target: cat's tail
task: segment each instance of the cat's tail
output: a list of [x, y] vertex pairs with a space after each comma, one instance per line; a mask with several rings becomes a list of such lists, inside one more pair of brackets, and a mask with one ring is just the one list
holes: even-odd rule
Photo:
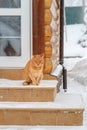
[[23, 84], [25, 86], [30, 85], [32, 83], [28, 81], [24, 81]]

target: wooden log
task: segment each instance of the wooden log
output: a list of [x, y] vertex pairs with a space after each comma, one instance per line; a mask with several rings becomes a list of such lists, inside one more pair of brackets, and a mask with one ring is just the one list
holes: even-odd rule
[[48, 41], [50, 41], [52, 36], [52, 30], [50, 26], [51, 25], [46, 25], [45, 28], [45, 35], [44, 33], [45, 37], [45, 42]]
[[53, 57], [52, 58], [52, 70], [53, 72], [56, 68], [58, 64], [57, 60], [57, 56]]
[[47, 80], [57, 80], [57, 77], [49, 74], [44, 74], [44, 78], [42, 79]]
[[45, 9], [47, 9], [51, 7], [52, 1], [53, 0], [45, 0]]
[[52, 63], [52, 59], [50, 58], [45, 58], [45, 59], [44, 72], [46, 74], [50, 74], [52, 70], [53, 66]]
[[60, 29], [58, 27], [58, 32], [52, 32], [51, 43], [56, 44], [60, 43], [60, 35], [59, 31]]
[[60, 48], [60, 46], [57, 50], [56, 55], [59, 59], [60, 56], [60, 50], [59, 52]]
[[56, 33], [57, 36], [60, 35], [60, 28], [58, 26], [58, 31]]
[[51, 27], [53, 32], [57, 32], [58, 30], [58, 26], [57, 21], [52, 19], [51, 23]]
[[53, 55], [52, 53], [52, 57], [55, 57], [57, 62], [59, 59], [60, 53], [56, 53], [56, 54]]
[[58, 42], [58, 36], [55, 34], [57, 33], [53, 33], [52, 35], [51, 42], [54, 44]]
[[58, 42], [54, 43], [52, 45], [53, 50], [54, 49], [58, 49], [59, 47], [59, 46]]
[[59, 45], [60, 43], [60, 36], [58, 35], [57, 39], [58, 37], [58, 41], [54, 43], [52, 42], [53, 45]]
[[52, 57], [52, 63], [54, 67], [56, 63], [57, 66], [57, 56], [53, 56], [55, 57]]
[[44, 24], [46, 25], [50, 25], [52, 19], [52, 15], [50, 9], [45, 9], [45, 13], [44, 20], [45, 18]]
[[49, 74], [56, 68], [59, 63], [58, 64], [57, 56], [52, 57], [54, 56], [50, 57], [52, 58], [45, 58], [44, 73], [47, 74]]
[[55, 0], [53, 0], [53, 3], [56, 9], [60, 8], [58, 7], [60, 6], [56, 3], [59, 3], [59, 0], [58, 2]]
[[60, 33], [58, 36], [58, 40], [56, 44], [59, 45], [60, 45]]
[[60, 18], [60, 9], [57, 10], [58, 18], [59, 20]]
[[50, 42], [46, 42], [45, 45], [45, 56], [46, 58], [50, 58], [52, 55], [52, 44]]
[[60, 18], [58, 18], [57, 23], [60, 28]]
[[50, 8], [53, 18], [53, 19], [57, 20], [58, 19], [58, 15], [57, 10], [53, 4], [52, 2], [51, 8], [51, 10]]
[[[56, 47], [52, 47], [52, 56], [56, 56], [57, 52], [57, 48]], [[52, 44], [52, 46], [53, 46], [53, 45]]]

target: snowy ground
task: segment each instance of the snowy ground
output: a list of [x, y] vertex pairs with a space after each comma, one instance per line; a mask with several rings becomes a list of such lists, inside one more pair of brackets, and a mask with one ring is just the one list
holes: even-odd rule
[[[87, 35], [84, 35], [83, 35], [85, 31], [85, 26], [82, 24], [77, 24], [73, 25], [70, 25], [66, 26], [65, 30], [64, 33], [65, 31], [64, 36], [65, 36], [64, 39], [64, 56], [70, 58], [70, 57], [75, 58], [75, 57], [79, 58], [83, 57], [87, 57], [87, 47], [85, 47], [85, 48], [81, 46], [83, 44], [84, 44], [83, 40], [81, 43], [82, 44], [78, 44], [79, 39], [80, 40], [82, 40], [83, 37], [84, 36], [84, 39], [87, 39]], [[86, 45], [87, 43], [87, 41], [85, 43]], [[66, 32], [66, 36], [65, 34]]]

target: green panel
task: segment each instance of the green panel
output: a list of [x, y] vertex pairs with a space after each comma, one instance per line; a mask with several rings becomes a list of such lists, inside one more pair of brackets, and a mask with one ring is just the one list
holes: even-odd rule
[[65, 8], [66, 16], [66, 23], [67, 25], [74, 24], [78, 24], [83, 23], [83, 8], [81, 7], [67, 7]]

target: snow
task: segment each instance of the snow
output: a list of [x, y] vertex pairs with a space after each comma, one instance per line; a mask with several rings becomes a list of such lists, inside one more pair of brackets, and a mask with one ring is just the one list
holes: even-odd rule
[[[87, 57], [87, 48], [83, 48], [80, 44], [78, 44], [79, 39], [80, 40], [84, 33], [84, 28], [83, 30], [84, 26], [83, 24], [76, 24], [74, 25], [70, 25], [66, 26], [67, 32], [67, 34], [65, 35], [64, 40], [64, 56], [67, 57]], [[66, 39], [66, 35], [67, 35], [67, 41]]]
[[73, 69], [73, 68], [76, 64], [77, 62], [81, 60], [81, 58], [65, 58], [64, 61], [64, 65], [67, 69], [68, 71]]
[[14, 80], [4, 79], [0, 79], [0, 88], [4, 87], [5, 89], [6, 87], [9, 88], [7, 87], [13, 88], [11, 87], [18, 88], [35, 88], [33, 87], [38, 88], [45, 88], [50, 87], [55, 88], [58, 81], [56, 80], [52, 80], [46, 81], [48, 80], [42, 80], [39, 86], [33, 85], [28, 85], [26, 86], [22, 85], [24, 81], [25, 80]]
[[[85, 28], [86, 28], [84, 25], [80, 24], [76, 24], [74, 25], [68, 26], [66, 27], [67, 31], [67, 41], [66, 39], [66, 35], [64, 38], [64, 45], [65, 43], [64, 50], [65, 50], [64, 53], [65, 58], [64, 61], [65, 61], [64, 65], [67, 69], [69, 72], [68, 71], [68, 76], [79, 82], [81, 84], [85, 86], [85, 91], [87, 91], [87, 68], [86, 70], [87, 66], [87, 42], [86, 38], [87, 40], [87, 34], [83, 33], [85, 32]], [[82, 42], [78, 44], [79, 39]], [[84, 43], [83, 40], [84, 38], [86, 41]], [[85, 45], [85, 48], [82, 46]]]
[[50, 74], [56, 76], [60, 75], [61, 71], [62, 73], [62, 65], [58, 65], [56, 69]]
[[58, 126], [53, 127], [53, 126], [48, 127], [46, 126], [40, 127], [36, 126], [38, 127], [35, 127], [31, 128], [33, 127], [23, 126], [21, 127], [20, 125], [19, 127], [17, 126], [12, 127], [10, 126], [11, 127], [7, 126], [5, 127], [1, 127], [1, 129], [0, 130], [87, 130], [87, 127], [83, 127], [77, 126], [79, 127], [75, 126], [77, 127], [69, 127], [71, 126], [65, 127], [59, 127], [61, 126], [57, 127]]
[[84, 109], [84, 104], [82, 98], [83, 97], [79, 94], [74, 94], [70, 93], [72, 94], [66, 93], [62, 93], [58, 94], [55, 101], [53, 102], [21, 102], [23, 103], [19, 102], [14, 102], [16, 103], [12, 102], [1, 102], [0, 105], [0, 109], [5, 108], [15, 108], [13, 109], [18, 108], [18, 109], [22, 108], [26, 108], [24, 109], [29, 108], [29, 109], [32, 108], [36, 108], [34, 109], [38, 108], [36, 109], [41, 108], [43, 108], [48, 109], [46, 108], [52, 109], [56, 109], [54, 108], [59, 109], [63, 108], [66, 109], [77, 109], [75, 108], [80, 109]]
[[[64, 58], [65, 56], [64, 61], [64, 65], [67, 69], [68, 70], [72, 70], [73, 68], [76, 64], [77, 62], [81, 63], [79, 62], [87, 58], [87, 40], [84, 42], [83, 43], [83, 39], [87, 39], [87, 34], [85, 36], [86, 29], [85, 31], [86, 27], [82, 24], [76, 24], [72, 25], [67, 25], [64, 29]], [[81, 43], [77, 43], [79, 42], [80, 39], [81, 41]], [[85, 47], [82, 46], [85, 44]]]
[[72, 129], [69, 125], [69, 127], [62, 127], [58, 126], [60, 127], [54, 126], [56, 127], [52, 126], [48, 127], [49, 126], [38, 127], [40, 126], [35, 127], [31, 128], [33, 127], [24, 126], [20, 127], [22, 126], [17, 127], [19, 126], [13, 126], [15, 127], [9, 126], [11, 127], [7, 126], [5, 127], [1, 127], [1, 129], [0, 130], [87, 130], [87, 127], [78, 127], [80, 126], [76, 127], [72, 127]]
[[75, 78], [73, 79], [77, 81], [86, 87], [87, 89], [87, 59], [83, 59], [81, 60], [75, 65], [71, 71], [68, 72], [70, 73], [68, 73], [71, 78]]

